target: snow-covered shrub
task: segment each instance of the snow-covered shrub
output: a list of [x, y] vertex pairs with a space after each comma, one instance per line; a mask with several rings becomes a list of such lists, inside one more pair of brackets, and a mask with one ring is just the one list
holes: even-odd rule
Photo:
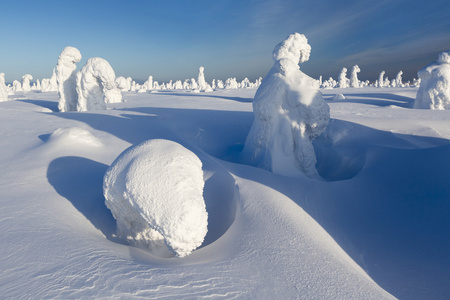
[[345, 76], [347, 76], [347, 69], [344, 67], [341, 71], [338, 78], [339, 78], [339, 88], [348, 88], [349, 86], [349, 79]]
[[224, 89], [224, 84], [222, 80], [217, 80], [217, 86], [215, 86], [219, 89]]
[[82, 57], [80, 52], [76, 47], [67, 46], [61, 53], [58, 59], [56, 70], [56, 76], [58, 89], [59, 99], [58, 107], [59, 111], [63, 112], [70, 111], [77, 111], [77, 106], [78, 96], [76, 86], [77, 86], [76, 79], [76, 64], [80, 61]]
[[236, 89], [238, 88], [238, 84], [236, 78], [229, 78], [225, 81], [225, 85], [224, 88], [227, 89]]
[[27, 92], [31, 90], [31, 87], [30, 82], [33, 78], [32, 75], [28, 74], [24, 74], [26, 75], [22, 76], [22, 90], [25, 92]]
[[0, 73], [0, 102], [7, 101], [8, 99], [8, 89], [5, 83], [5, 75], [4, 73]]
[[183, 89], [183, 82], [182, 84], [181, 80], [177, 80], [174, 85], [173, 87], [176, 91], [177, 90]]
[[203, 194], [204, 181], [201, 162], [196, 155], [179, 144], [168, 140], [150, 140], [126, 150], [115, 160], [106, 173], [104, 179], [104, 188], [105, 204], [111, 211], [117, 222], [118, 235], [134, 246], [145, 249], [156, 255], [166, 257], [175, 255], [179, 257], [185, 256], [201, 245], [207, 232], [207, 215]]
[[278, 174], [296, 177], [306, 175], [312, 177], [319, 176], [315, 167], [316, 157], [312, 143], [313, 139], [324, 131], [330, 119], [329, 107], [319, 91], [318, 81], [301, 72], [298, 64], [309, 59], [311, 48], [303, 34], [294, 33], [281, 43], [276, 46], [273, 52], [274, 64], [268, 74], [263, 80], [254, 97], [253, 106], [255, 118], [249, 134], [242, 154], [243, 160], [249, 163], [272, 171]]
[[354, 88], [358, 88], [360, 87], [360, 83], [358, 79], [358, 74], [360, 71], [360, 69], [358, 65], [356, 65], [352, 67], [350, 79], [350, 87]]
[[443, 52], [439, 55], [438, 60], [418, 71], [418, 76], [420, 79], [420, 86], [415, 99], [414, 108], [440, 110], [450, 109], [450, 49], [449, 51]]
[[115, 81], [115, 75], [114, 71], [108, 62], [101, 58], [96, 57], [89, 59], [77, 75], [77, 91], [78, 95], [77, 110], [80, 111], [101, 110], [106, 109], [105, 103], [114, 103], [122, 101], [122, 96], [120, 91], [117, 87]]

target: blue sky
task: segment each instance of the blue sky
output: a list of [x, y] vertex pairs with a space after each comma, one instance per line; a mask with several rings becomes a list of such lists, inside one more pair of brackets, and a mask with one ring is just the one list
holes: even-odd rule
[[404, 78], [409, 80], [416, 76], [416, 71], [436, 59], [439, 53], [450, 49], [450, 0], [409, 1], [399, 0], [358, 1], [314, 0], [281, 0], [159, 1], [115, 1], [85, 0], [73, 1], [32, 1], [24, 0], [19, 3], [11, 1], [1, 4], [0, 11], [0, 72], [5, 72], [8, 83], [29, 72], [35, 79], [50, 77], [59, 55], [65, 46], [73, 46], [79, 49], [83, 57], [79, 68], [91, 57], [101, 57], [109, 61], [118, 76], [130, 76], [138, 81], [145, 80], [150, 74], [158, 81], [184, 79], [198, 76], [198, 66], [205, 66], [206, 80], [247, 77], [253, 80], [260, 76], [265, 76], [272, 65], [271, 53], [275, 45], [294, 32], [305, 34], [312, 48], [310, 60], [300, 66], [303, 72], [315, 78], [320, 76], [337, 78], [343, 66], [350, 70], [356, 63], [361, 67], [360, 79], [375, 80], [380, 71], [385, 70], [388, 77], [393, 78], [400, 69], [404, 72]]

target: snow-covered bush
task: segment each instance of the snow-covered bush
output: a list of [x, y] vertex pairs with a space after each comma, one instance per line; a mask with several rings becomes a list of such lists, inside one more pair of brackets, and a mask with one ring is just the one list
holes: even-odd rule
[[339, 88], [348, 88], [349, 84], [349, 79], [345, 76], [347, 76], [347, 69], [344, 67], [341, 71], [338, 78], [339, 78]]
[[360, 87], [360, 83], [358, 79], [358, 74], [360, 71], [360, 69], [358, 65], [356, 65], [352, 67], [350, 79], [350, 87], [354, 88], [358, 88]]
[[450, 49], [449, 51], [443, 52], [439, 55], [438, 60], [418, 71], [418, 76], [420, 79], [420, 86], [415, 99], [414, 108], [440, 110], [450, 109]]
[[7, 101], [8, 99], [8, 89], [5, 83], [5, 75], [4, 73], [0, 73], [0, 102]]
[[28, 74], [24, 74], [26, 75], [22, 76], [22, 90], [25, 92], [27, 92], [31, 90], [31, 87], [30, 82], [33, 78], [32, 75]]
[[272, 171], [278, 174], [296, 177], [306, 175], [312, 177], [319, 176], [315, 167], [316, 157], [312, 143], [313, 139], [324, 131], [330, 119], [329, 107], [319, 91], [318, 81], [301, 72], [298, 64], [309, 59], [311, 48], [303, 34], [294, 33], [281, 43], [276, 46], [273, 52], [274, 65], [262, 82], [255, 95], [253, 105], [255, 119], [246, 141], [242, 156], [243, 160], [249, 163]]
[[115, 75], [114, 71], [108, 62], [101, 58], [96, 57], [89, 59], [77, 75], [77, 91], [78, 95], [77, 110], [80, 111], [101, 110], [106, 109], [106, 103], [114, 103], [122, 101], [122, 96], [120, 91], [117, 87], [115, 81]]
[[168, 140], [150, 140], [126, 150], [115, 160], [106, 173], [104, 179], [104, 193], [106, 206], [110, 209], [117, 222], [118, 235], [134, 246], [145, 249], [156, 255], [166, 257], [175, 255], [179, 257], [185, 256], [201, 245], [207, 232], [207, 215], [203, 194], [204, 181], [201, 162], [196, 155], [179, 144]]
[[59, 111], [63, 112], [70, 111], [77, 111], [77, 106], [78, 96], [76, 86], [77, 86], [76, 79], [76, 64], [80, 61], [82, 57], [80, 52], [76, 47], [67, 46], [61, 53], [58, 59], [56, 70], [56, 76], [58, 89], [59, 99], [58, 107]]

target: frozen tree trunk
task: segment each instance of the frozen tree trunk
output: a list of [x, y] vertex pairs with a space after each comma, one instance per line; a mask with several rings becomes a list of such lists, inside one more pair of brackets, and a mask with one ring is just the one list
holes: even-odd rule
[[67, 46], [61, 53], [58, 59], [56, 70], [56, 77], [59, 99], [58, 107], [59, 111], [63, 112], [70, 111], [77, 111], [77, 104], [78, 96], [76, 88], [76, 63], [80, 61], [82, 57], [80, 51], [73, 47]]
[[296, 33], [291, 35], [284, 41], [276, 46], [273, 52], [274, 65], [257, 90], [253, 103], [255, 119], [246, 141], [242, 156], [244, 161], [256, 166], [270, 170], [275, 173], [287, 176], [296, 177], [306, 176], [313, 177], [319, 177], [315, 167], [316, 161], [312, 140], [324, 131], [330, 119], [329, 109], [320, 92], [318, 82], [300, 71], [298, 64], [309, 59], [310, 47], [305, 36]]
[[102, 110], [106, 109], [106, 103], [111, 103], [120, 102], [122, 98], [120, 91], [117, 87], [115, 81], [115, 72], [106, 60], [97, 57], [89, 59], [86, 64], [77, 75], [77, 91], [78, 95], [77, 110], [79, 111]]

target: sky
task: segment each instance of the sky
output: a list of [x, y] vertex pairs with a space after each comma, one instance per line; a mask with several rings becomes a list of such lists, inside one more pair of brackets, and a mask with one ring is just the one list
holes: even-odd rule
[[450, 1], [446, 0], [369, 0], [350, 0], [346, 1], [326, 0], [228, 0], [172, 1], [132, 0], [122, 1], [108, 0], [47, 1], [23, 0], [19, 2], [3, 1], [0, 5], [0, 72], [5, 73], [6, 81], [21, 80], [23, 75], [29, 73], [36, 79], [49, 78], [61, 52], [67, 46], [73, 46], [80, 50], [83, 58], [78, 65], [80, 69], [90, 57], [102, 57], [110, 63], [117, 76], [131, 77], [138, 82], [144, 82], [150, 74], [159, 82], [197, 78], [199, 66], [205, 67], [206, 81], [236, 77], [239, 81], [246, 77], [252, 80], [265, 76], [273, 64], [272, 57], [273, 48], [290, 34], [296, 32], [304, 34], [312, 48], [310, 60], [300, 65], [301, 70], [313, 78], [337, 78], [342, 67], [348, 68], [348, 76], [353, 65], [357, 64], [360, 68], [359, 79], [374, 81], [383, 69], [389, 78], [394, 78], [399, 71], [403, 70], [405, 80], [413, 80], [419, 69], [436, 60], [440, 52], [450, 50]]

